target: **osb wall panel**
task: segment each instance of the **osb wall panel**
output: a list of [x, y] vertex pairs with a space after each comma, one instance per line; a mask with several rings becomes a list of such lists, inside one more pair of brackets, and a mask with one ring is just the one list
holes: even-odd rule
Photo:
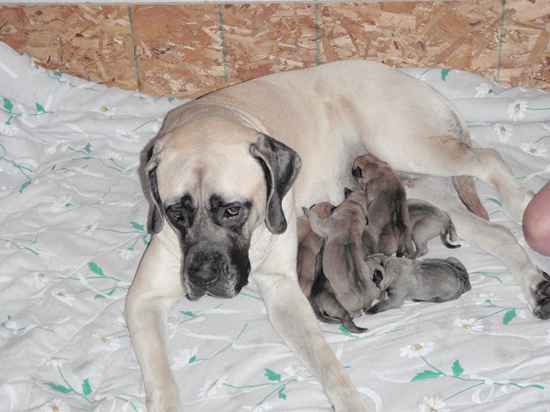
[[0, 7], [0, 40], [21, 52], [29, 53], [40, 64], [48, 68], [57, 69], [92, 80], [129, 89], [137, 88], [137, 77], [133, 69], [133, 57], [132, 38], [127, 7], [55, 6], [37, 6], [35, 7]]
[[316, 64], [317, 48], [317, 36], [319, 32], [315, 19], [315, 4], [298, 4], [293, 6], [277, 4], [261, 5], [257, 4], [233, 6], [228, 4], [222, 8], [223, 16], [223, 31], [225, 47], [227, 54], [226, 64], [228, 68], [228, 76], [231, 81], [241, 81], [278, 71], [308, 67]]
[[311, 66], [325, 62], [350, 58], [367, 58], [398, 67], [442, 67], [470, 70], [506, 84], [550, 88], [550, 0], [469, 0], [458, 1], [363, 3], [246, 4], [155, 6], [0, 6], [0, 39], [19, 51], [31, 54], [39, 64], [103, 83], [139, 90], [149, 94], [193, 97], [224, 86], [273, 72]]
[[223, 62], [222, 43], [219, 36], [220, 18], [218, 5], [190, 5], [182, 7], [168, 7], [148, 6], [134, 7], [132, 12], [133, 30], [136, 39], [137, 63], [141, 91], [150, 94], [169, 94], [187, 96], [194, 96], [210, 90], [222, 87], [225, 83]]

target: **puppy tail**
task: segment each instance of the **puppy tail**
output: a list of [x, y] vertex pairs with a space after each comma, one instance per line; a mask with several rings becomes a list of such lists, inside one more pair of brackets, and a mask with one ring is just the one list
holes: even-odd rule
[[454, 244], [449, 242], [457, 242], [458, 238], [455, 227], [453, 223], [449, 217], [449, 223], [447, 226], [445, 231], [440, 234], [440, 238], [443, 244], [448, 248], [458, 248], [462, 246], [459, 244]]
[[489, 216], [486, 210], [482, 204], [477, 193], [473, 177], [469, 176], [455, 176], [452, 180], [455, 189], [460, 199], [469, 211], [485, 220], [489, 221]]

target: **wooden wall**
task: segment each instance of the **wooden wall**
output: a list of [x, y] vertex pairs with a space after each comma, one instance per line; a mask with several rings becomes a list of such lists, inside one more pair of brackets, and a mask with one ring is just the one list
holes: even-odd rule
[[464, 1], [429, 1], [366, 3], [340, 3], [206, 4], [159, 6], [138, 5], [4, 6], [0, 6], [0, 40], [19, 51], [31, 54], [38, 64], [92, 80], [129, 89], [138, 89], [148, 94], [192, 97], [231, 84], [272, 72], [310, 66], [339, 59], [368, 58], [399, 67], [444, 67], [470, 70], [502, 83], [550, 89], [550, 0], [468, 0]]

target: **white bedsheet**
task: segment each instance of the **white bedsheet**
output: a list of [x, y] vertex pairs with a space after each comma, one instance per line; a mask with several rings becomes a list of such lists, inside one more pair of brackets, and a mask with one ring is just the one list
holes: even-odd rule
[[[122, 313], [125, 294], [149, 237], [145, 231], [147, 210], [137, 174], [138, 153], [159, 127], [165, 112], [183, 101], [169, 98], [155, 98], [103, 86], [33, 66], [29, 60], [0, 43], [0, 411], [144, 411], [144, 394], [139, 370], [130, 343]], [[550, 323], [534, 319], [509, 272], [493, 257], [467, 244], [453, 252], [432, 241], [432, 256], [458, 256], [470, 270], [473, 290], [456, 301], [439, 304], [406, 303], [403, 308], [359, 319], [358, 324], [371, 329], [365, 335], [352, 335], [341, 327], [323, 324], [322, 330], [374, 411], [550, 411]], [[323, 390], [273, 332], [253, 284], [231, 301], [205, 297], [198, 302], [180, 301], [170, 313], [168, 320], [170, 358], [186, 411], [330, 411]], [[452, 70], [409, 70], [452, 99], [471, 127], [476, 144], [496, 147], [530, 189], [535, 190], [550, 178], [550, 94], [538, 90], [504, 89], [476, 75]], [[480, 194], [494, 221], [504, 224], [521, 238], [520, 227], [509, 220], [492, 188], [479, 184]], [[549, 262], [534, 255], [539, 264], [550, 270]]]

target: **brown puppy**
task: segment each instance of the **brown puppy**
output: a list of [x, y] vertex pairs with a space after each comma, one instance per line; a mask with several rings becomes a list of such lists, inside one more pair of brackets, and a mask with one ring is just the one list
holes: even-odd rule
[[[308, 219], [306, 217], [298, 219], [298, 236], [299, 244], [298, 248], [297, 267], [298, 280], [301, 288], [305, 296], [309, 298], [311, 294], [311, 289], [315, 281], [317, 271], [318, 273], [317, 265], [320, 265], [320, 253], [324, 242], [322, 237], [318, 235], [312, 230]], [[330, 202], [321, 202], [311, 207], [313, 212], [322, 218], [327, 218], [335, 207]]]
[[449, 248], [457, 248], [461, 246], [448, 242], [456, 242], [458, 239], [455, 227], [450, 217], [447, 213], [428, 202], [417, 199], [409, 199], [407, 201], [411, 227], [412, 231], [412, 238], [416, 248], [416, 253], [410, 257], [414, 258], [422, 256], [428, 253], [427, 242], [439, 235], [443, 244]]
[[399, 256], [405, 255], [410, 257], [414, 256], [415, 251], [412, 239], [409, 213], [406, 200], [406, 192], [398, 176], [388, 164], [371, 154], [366, 154], [355, 159], [352, 168], [352, 174], [363, 191], [366, 191], [368, 200], [368, 213], [373, 216], [367, 229], [375, 241], [375, 246], [371, 253], [383, 253], [389, 256], [395, 253]]
[[363, 247], [367, 222], [367, 198], [364, 192], [346, 190], [346, 198], [332, 213], [329, 217], [323, 218], [316, 213], [316, 208], [303, 211], [309, 219], [313, 231], [325, 239], [322, 257], [322, 270], [330, 285], [336, 300], [340, 303], [351, 318], [360, 315], [364, 309], [369, 308], [374, 300], [378, 297], [379, 291], [372, 279], [374, 268], [370, 267], [365, 258]]

